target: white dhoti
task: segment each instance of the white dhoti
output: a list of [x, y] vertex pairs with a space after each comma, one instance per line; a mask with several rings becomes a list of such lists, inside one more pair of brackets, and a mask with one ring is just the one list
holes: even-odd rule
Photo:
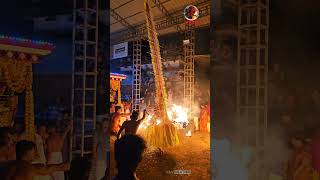
[[[33, 164], [40, 164], [45, 165], [46, 163], [46, 159], [43, 146], [43, 142], [41, 136], [37, 134], [36, 135], [36, 141], [38, 157], [37, 158], [34, 162], [33, 160]], [[48, 175], [44, 176], [37, 176], [33, 177], [33, 180], [51, 180], [51, 177]]]
[[283, 179], [280, 175], [272, 174], [272, 172], [269, 176], [269, 180], [283, 180]]
[[49, 176], [37, 176], [33, 177], [33, 180], [51, 180], [51, 177]]
[[[48, 165], [57, 164], [61, 164], [63, 162], [62, 153], [63, 152], [52, 152], [50, 155], [50, 159], [48, 161]], [[66, 179], [64, 177], [64, 172], [62, 171], [59, 171], [52, 173], [51, 178], [52, 176], [52, 180], [62, 180]]]
[[105, 176], [106, 166], [106, 161], [104, 160], [98, 160], [96, 166], [96, 180], [100, 180]]

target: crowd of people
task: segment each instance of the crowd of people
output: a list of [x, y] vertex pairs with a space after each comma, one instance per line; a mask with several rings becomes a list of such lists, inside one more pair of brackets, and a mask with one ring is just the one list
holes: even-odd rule
[[35, 140], [34, 142], [26, 140], [26, 136], [23, 124], [17, 122], [11, 127], [0, 127], [0, 136], [1, 152], [0, 156], [1, 170], [1, 174], [4, 179], [20, 180], [21, 179], [45, 179], [64, 180], [64, 172], [69, 170], [70, 165], [67, 160], [63, 161], [62, 151], [65, 140], [68, 133], [72, 128], [72, 123], [68, 123], [68, 126], [62, 131], [59, 130], [57, 126], [53, 125], [38, 124], [35, 136]]
[[[90, 159], [82, 157], [69, 157], [70, 151], [70, 138], [69, 134], [73, 129], [73, 124], [69, 114], [62, 105], [52, 106], [48, 106], [47, 110], [37, 116], [36, 125], [35, 142], [25, 140], [25, 129], [24, 122], [16, 120], [11, 127], [0, 127], [0, 175], [6, 179], [18, 180], [22, 179], [51, 180], [61, 180], [68, 179], [87, 180], [92, 179], [101, 180], [110, 178], [110, 151], [112, 147], [115, 151], [114, 156], [117, 164], [118, 174], [114, 179], [136, 179], [135, 171], [138, 164], [141, 160], [143, 152], [146, 148], [146, 144], [142, 137], [136, 135], [139, 126], [146, 117], [148, 107], [153, 106], [141, 98], [140, 111], [132, 111], [132, 101], [123, 101], [120, 106], [113, 104], [110, 110], [111, 115], [103, 116], [97, 123], [97, 127], [94, 133], [92, 155]], [[207, 124], [210, 118], [210, 106], [206, 104], [201, 105], [200, 120], [200, 130], [208, 132], [208, 128]], [[169, 98], [173, 99], [171, 91], [169, 89]]]
[[278, 171], [282, 169], [282, 176], [289, 180], [319, 179], [318, 175], [319, 169], [319, 161], [318, 157], [319, 151], [319, 132], [320, 124], [317, 119], [320, 114], [320, 95], [319, 90], [316, 85], [307, 87], [309, 86], [299, 84], [300, 81], [292, 81], [294, 73], [290, 73], [290, 71], [282, 69], [279, 64], [272, 65], [272, 70], [269, 76], [269, 114], [268, 121], [269, 131], [278, 135], [275, 137], [286, 144], [287, 152], [281, 166], [278, 165]]
[[[62, 180], [67, 178], [71, 180], [87, 180], [91, 179], [106, 180], [110, 178], [109, 168], [110, 164], [110, 142], [108, 134], [110, 129], [110, 119], [106, 117], [101, 120], [97, 129], [94, 135], [93, 151], [91, 160], [83, 157], [77, 157], [73, 159], [63, 159], [62, 154], [62, 149], [68, 133], [73, 127], [71, 121], [65, 129], [61, 131], [52, 125], [38, 124], [35, 136], [35, 142], [24, 140], [24, 132], [23, 125], [18, 123], [11, 127], [0, 127], [0, 175], [1, 179], [10, 180]], [[114, 179], [118, 180], [137, 179], [135, 171], [142, 158], [142, 154], [146, 148], [146, 142], [140, 137], [135, 135], [137, 127], [141, 120], [136, 119], [135, 124], [129, 124], [123, 127], [125, 134], [120, 137], [114, 142], [115, 158], [117, 165], [118, 173]], [[130, 118], [138, 118], [138, 113], [134, 112]]]

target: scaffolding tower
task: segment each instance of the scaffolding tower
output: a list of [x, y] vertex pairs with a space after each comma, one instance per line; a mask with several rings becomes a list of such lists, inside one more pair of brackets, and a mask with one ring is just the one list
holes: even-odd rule
[[194, 69], [195, 39], [195, 23], [190, 21], [185, 24], [185, 38], [183, 43], [184, 45], [184, 102], [185, 106], [188, 110], [188, 117], [192, 117], [193, 113], [194, 93], [194, 82], [195, 80]]
[[133, 41], [133, 76], [132, 91], [133, 109], [134, 111], [138, 111], [140, 106], [141, 94], [141, 40], [137, 40]]
[[252, 149], [252, 164], [249, 170], [249, 180], [263, 180], [267, 179], [265, 165], [265, 142], [267, 126], [267, 102], [268, 68], [268, 39], [269, 17], [269, 0], [240, 0], [238, 8], [238, 41], [237, 64], [237, 111], [240, 123], [246, 125], [240, 127], [248, 127], [241, 134], [244, 138], [244, 144]]
[[92, 151], [93, 135], [96, 125], [96, 104], [97, 78], [98, 48], [98, 7], [99, 3], [98, 0], [74, 0], [73, 19], [74, 26], [73, 31], [73, 62], [72, 85], [72, 91], [71, 116], [73, 120], [74, 127], [71, 133], [71, 139], [70, 148], [72, 149], [70, 157], [77, 156], [85, 156], [90, 155]]

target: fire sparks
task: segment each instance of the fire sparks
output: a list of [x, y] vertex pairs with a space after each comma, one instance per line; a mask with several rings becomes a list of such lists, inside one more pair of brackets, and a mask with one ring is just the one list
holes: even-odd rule
[[[188, 111], [187, 109], [181, 106], [174, 104], [173, 104], [171, 109], [167, 109], [168, 116], [174, 125], [181, 129], [185, 127], [189, 123], [188, 120], [188, 114], [187, 116]], [[162, 120], [158, 119], [154, 122], [152, 122], [152, 117], [154, 116], [149, 114], [146, 118], [141, 124], [138, 129], [145, 129], [151, 125], [153, 124], [158, 125], [162, 122], [160, 121]]]
[[147, 127], [151, 125], [151, 123], [152, 115], [147, 115], [146, 119], [142, 122], [138, 128], [138, 130], [142, 129], [146, 129]]

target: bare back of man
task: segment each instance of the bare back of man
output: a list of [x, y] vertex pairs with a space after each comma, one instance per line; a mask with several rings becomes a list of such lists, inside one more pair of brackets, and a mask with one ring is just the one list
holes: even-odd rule
[[139, 126], [141, 122], [141, 120], [137, 120], [139, 121], [125, 121], [123, 125], [125, 129], [125, 134], [136, 134]]
[[119, 131], [117, 135], [117, 139], [119, 139], [120, 135], [124, 128], [125, 132], [125, 134], [136, 134], [139, 127], [142, 121], [145, 119], [146, 115], [146, 110], [144, 110], [143, 117], [139, 120], [135, 120], [138, 118], [138, 114], [136, 111], [136, 113], [132, 118], [130, 121], [125, 121]]
[[57, 133], [50, 135], [50, 137], [48, 139], [47, 146], [49, 154], [51, 152], [61, 152], [63, 147], [64, 141], [64, 139], [62, 135], [58, 133]]
[[112, 118], [111, 129], [111, 133], [116, 134], [117, 134], [118, 130], [119, 132], [120, 127], [120, 123], [121, 117], [122, 117], [120, 113], [115, 113], [113, 117]]
[[63, 147], [65, 139], [66, 139], [68, 133], [73, 127], [72, 121], [70, 121], [68, 126], [63, 133], [59, 133], [54, 127], [54, 130], [50, 135], [47, 141], [47, 149], [48, 155], [47, 159], [50, 160], [51, 153], [62, 152]]
[[65, 171], [69, 169], [70, 168], [70, 164], [68, 163], [64, 163], [56, 165], [51, 165], [47, 166], [36, 164], [32, 164], [26, 161], [18, 160], [17, 160], [8, 165], [7, 170], [4, 175], [4, 180], [32, 180], [34, 176], [44, 175], [48, 175], [56, 171]]
[[[66, 138], [68, 133], [72, 128], [72, 121], [70, 121], [68, 126], [66, 130], [62, 133], [57, 132], [57, 131], [55, 128], [49, 137], [48, 140], [47, 145], [48, 151], [47, 158], [48, 160], [47, 164], [51, 165], [55, 165], [59, 164], [63, 162], [63, 155], [62, 153], [64, 142]], [[57, 171], [51, 174], [51, 176], [56, 180], [63, 180], [65, 179], [64, 174], [65, 173], [61, 171]]]

